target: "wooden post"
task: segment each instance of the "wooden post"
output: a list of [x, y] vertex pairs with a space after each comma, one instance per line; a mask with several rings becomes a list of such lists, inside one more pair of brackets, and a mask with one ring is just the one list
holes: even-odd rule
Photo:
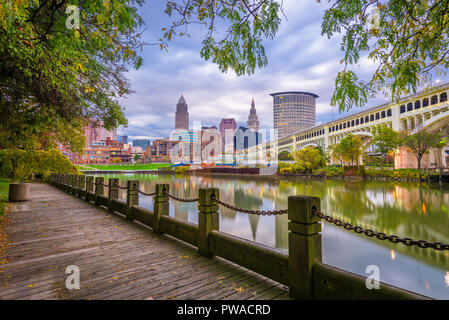
[[211, 256], [210, 248], [209, 235], [212, 230], [219, 230], [218, 205], [216, 201], [211, 199], [212, 195], [217, 199], [219, 199], [219, 190], [216, 188], [208, 188], [206, 189], [199, 189], [199, 204], [198, 227], [198, 252], [202, 255], [207, 257]]
[[162, 215], [169, 215], [169, 201], [168, 196], [165, 195], [164, 190], [169, 193], [170, 189], [169, 184], [156, 184], [156, 193], [153, 199], [153, 232], [158, 234], [162, 234], [160, 227], [160, 219]]
[[319, 218], [312, 214], [312, 210], [320, 211], [320, 200], [318, 197], [302, 196], [289, 196], [288, 201], [289, 235], [289, 269], [290, 295], [297, 299], [312, 299], [313, 295], [312, 268], [315, 263], [321, 263], [322, 259], [321, 222]]
[[72, 187], [71, 191], [73, 195], [76, 195], [77, 194], [78, 184], [78, 175], [73, 175], [72, 178]]
[[112, 200], [114, 199], [118, 199], [118, 191], [119, 179], [115, 179], [109, 179], [109, 181], [108, 186], [109, 184], [108, 191], [108, 205], [109, 211], [113, 212], [112, 211]]
[[79, 186], [78, 195], [79, 197], [83, 197], [85, 195], [86, 185], [86, 179], [85, 175], [80, 175], [78, 179], [78, 184], [79, 182], [78, 188]]
[[93, 199], [92, 194], [94, 190], [94, 177], [92, 176], [87, 176], [86, 179], [86, 199], [87, 201], [91, 201]]
[[104, 193], [104, 185], [103, 187], [104, 182], [104, 178], [102, 177], [95, 177], [95, 199], [94, 197], [95, 205], [99, 206], [100, 202], [99, 198], [100, 194], [102, 197]]
[[65, 180], [66, 182], [65, 177], [66, 175], [65, 174], [61, 174], [61, 184], [60, 189], [63, 190], [65, 189]]
[[132, 209], [132, 206], [140, 204], [139, 203], [139, 195], [137, 190], [139, 187], [139, 181], [135, 180], [128, 180], [127, 183], [127, 199], [126, 201], [127, 205], [126, 220], [133, 220], [131, 209]]

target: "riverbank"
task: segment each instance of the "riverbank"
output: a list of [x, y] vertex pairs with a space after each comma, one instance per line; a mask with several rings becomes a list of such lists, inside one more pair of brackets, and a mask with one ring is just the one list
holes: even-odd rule
[[76, 165], [79, 171], [85, 171], [138, 171], [142, 171], [149, 170], [147, 171], [157, 170], [162, 167], [167, 167], [173, 165], [170, 163], [149, 163], [147, 164], [124, 164], [102, 165]]

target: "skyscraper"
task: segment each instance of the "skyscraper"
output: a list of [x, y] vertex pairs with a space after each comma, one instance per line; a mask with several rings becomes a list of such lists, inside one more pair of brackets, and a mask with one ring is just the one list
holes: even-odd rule
[[188, 106], [182, 94], [176, 106], [175, 121], [175, 129], [182, 129], [189, 130], [189, 115], [187, 110]]
[[295, 91], [293, 92], [284, 92], [272, 93], [274, 110], [273, 114], [274, 118], [274, 128], [277, 132], [279, 138], [281, 138], [316, 125], [316, 103], [315, 99], [319, 96], [308, 92], [299, 92]]
[[225, 151], [226, 144], [230, 147], [232, 147], [234, 134], [237, 129], [237, 124], [234, 118], [223, 118], [220, 123], [219, 125], [219, 129], [222, 139], [222, 150]]
[[250, 114], [248, 117], [247, 126], [248, 128], [254, 130], [252, 131], [258, 132], [259, 130], [259, 122], [258, 117], [256, 113], [255, 103], [253, 97], [251, 105]]

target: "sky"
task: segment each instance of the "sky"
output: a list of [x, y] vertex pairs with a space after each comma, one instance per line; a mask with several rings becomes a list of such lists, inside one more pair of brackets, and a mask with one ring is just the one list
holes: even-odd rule
[[[262, 69], [257, 69], [252, 76], [236, 76], [233, 72], [221, 73], [216, 65], [201, 58], [200, 53], [202, 40], [206, 32], [204, 28], [197, 27], [189, 28], [190, 38], [178, 37], [171, 41], [167, 52], [151, 45], [145, 46], [142, 52], [144, 62], [140, 70], [130, 70], [127, 75], [134, 93], [121, 100], [129, 123], [127, 128], [119, 128], [118, 135], [128, 135], [129, 139], [155, 139], [169, 136], [174, 127], [176, 105], [182, 93], [187, 103], [191, 128], [194, 121], [201, 121], [202, 125], [219, 125], [221, 118], [235, 118], [238, 125], [246, 126], [252, 98], [254, 98], [261, 128], [270, 130], [273, 126], [273, 98], [268, 94], [281, 91], [305, 91], [317, 94], [316, 116], [317, 124], [324, 123], [345, 116], [329, 106], [337, 74], [343, 67], [340, 63], [344, 53], [340, 50], [340, 37], [329, 39], [325, 36], [321, 36], [321, 24], [325, 10], [329, 5], [326, 0], [319, 4], [316, 0], [284, 0], [284, 16], [279, 32], [274, 40], [268, 40], [264, 43], [268, 60], [268, 66]], [[170, 21], [164, 12], [164, 0], [150, 0], [140, 9], [140, 13], [145, 22], [144, 42], [153, 43], [162, 36], [161, 28], [169, 25]], [[356, 70], [361, 77], [368, 77], [374, 70], [374, 66], [363, 58]], [[370, 100], [364, 108], [372, 107], [387, 102], [388, 98], [379, 96]], [[360, 108], [354, 108], [350, 113], [362, 111]]]

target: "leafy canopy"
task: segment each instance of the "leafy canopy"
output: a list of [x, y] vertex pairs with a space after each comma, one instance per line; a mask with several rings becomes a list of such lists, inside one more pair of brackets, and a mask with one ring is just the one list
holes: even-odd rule
[[[338, 107], [341, 112], [364, 105], [376, 92], [391, 94], [392, 99], [397, 99], [401, 96], [416, 91], [420, 86], [424, 86], [435, 76], [446, 72], [449, 62], [448, 56], [449, 52], [449, 0], [425, 0], [415, 1], [393, 0], [328, 0], [330, 6], [325, 12], [321, 27], [322, 34], [330, 38], [336, 36], [341, 37], [342, 62], [342, 70], [336, 75], [334, 92], [331, 101], [332, 106]], [[253, 73], [256, 67], [263, 67], [268, 64], [263, 44], [267, 39], [273, 39], [279, 29], [284, 12], [282, 0], [245, 0], [241, 1], [211, 0], [167, 1], [166, 13], [175, 20], [164, 31], [161, 48], [166, 47], [168, 41], [175, 36], [189, 36], [187, 27], [192, 24], [205, 25], [207, 30], [200, 55], [205, 59], [215, 62], [221, 71], [233, 70], [239, 75]], [[365, 56], [377, 68], [366, 80], [361, 78], [356, 67]]]
[[325, 160], [322, 154], [318, 148], [312, 147], [311, 146], [303, 149], [299, 150], [293, 152], [292, 157], [295, 162], [295, 168], [299, 171], [310, 173], [314, 170], [325, 165]]
[[[143, 23], [134, 5], [142, 5], [142, 0], [108, 0], [76, 1], [54, 0], [13, 0], [0, 2], [0, 138], [0, 147], [8, 147], [8, 138], [18, 148], [39, 148], [43, 148], [59, 140], [77, 149], [81, 143], [79, 136], [87, 119], [99, 122], [108, 129], [127, 124], [122, 108], [117, 101], [119, 97], [130, 93], [128, 81], [124, 75], [128, 65], [138, 68], [142, 61], [136, 52], [142, 45], [137, 30]], [[66, 11], [68, 5], [76, 5], [79, 9], [79, 28], [67, 28], [67, 22], [69, 15]], [[50, 142], [44, 141], [46, 136], [54, 137]]]
[[351, 133], [349, 133], [336, 144], [332, 148], [333, 156], [341, 160], [350, 161], [352, 165], [358, 158], [362, 153], [362, 142], [360, 138], [356, 136]]

